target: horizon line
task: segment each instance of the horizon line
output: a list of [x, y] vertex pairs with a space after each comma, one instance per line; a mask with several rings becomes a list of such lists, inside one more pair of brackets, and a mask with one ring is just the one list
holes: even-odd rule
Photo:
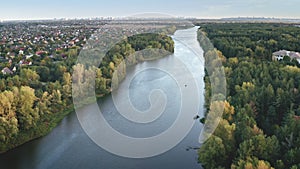
[[[95, 16], [91, 17], [61, 17], [57, 18], [57, 17], [50, 18], [44, 17], [46, 18], [23, 18], [5, 19], [0, 19], [0, 22], [20, 21], [59, 21], [78, 20], [109, 20], [122, 19], [135, 18], [134, 16]], [[260, 16], [236, 16], [216, 17], [204, 17], [186, 16], [175, 16], [169, 18], [174, 18], [193, 19], [204, 19], [213, 20], [232, 19], [263, 19], [282, 20], [300, 20], [300, 17], [280, 17]], [[136, 18], [145, 19], [151, 19], [151, 17], [136, 17]]]

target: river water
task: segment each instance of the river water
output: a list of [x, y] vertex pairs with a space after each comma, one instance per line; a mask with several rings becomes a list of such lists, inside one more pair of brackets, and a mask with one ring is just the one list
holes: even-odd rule
[[[51, 133], [46, 136], [30, 142], [8, 152], [0, 155], [0, 168], [15, 169], [98, 169], [198, 169], [202, 167], [197, 162], [197, 151], [189, 148], [199, 147], [199, 136], [202, 126], [196, 119], [190, 131], [181, 142], [167, 152], [153, 157], [137, 159], [135, 158], [127, 158], [115, 155], [103, 149], [95, 144], [87, 135], [82, 128], [75, 113], [72, 113], [63, 120]], [[157, 69], [149, 69], [146, 71], [140, 71], [151, 66], [153, 68], [168, 65], [177, 69], [181, 68], [175, 66], [179, 59], [191, 73], [196, 83], [199, 96], [198, 114], [202, 117], [204, 109], [204, 84], [203, 80], [204, 74], [204, 60], [203, 56], [196, 56], [195, 53], [203, 53], [197, 40], [197, 33], [198, 27], [176, 31], [172, 37], [175, 43], [175, 50], [174, 54], [157, 60], [140, 63], [132, 67], [127, 70], [127, 77], [133, 76], [129, 89], [130, 96], [132, 104], [138, 109], [142, 111], [150, 107], [149, 102], [146, 96], [154, 89], [158, 88], [163, 90], [167, 99], [166, 108], [159, 118], [148, 124], [137, 124], [128, 120], [118, 113], [111, 95], [101, 99], [98, 103], [102, 113], [108, 123], [116, 130], [131, 137], [143, 138], [154, 136], [169, 129], [178, 116], [181, 104], [182, 95], [180, 89], [176, 83], [176, 79], [172, 78], [168, 73]], [[194, 98], [183, 98], [186, 99], [191, 99], [189, 107], [198, 106], [193, 103]], [[123, 95], [122, 87], [123, 81], [118, 90], [118, 95]], [[88, 106], [81, 111], [90, 111]], [[179, 76], [185, 76], [184, 73]]]

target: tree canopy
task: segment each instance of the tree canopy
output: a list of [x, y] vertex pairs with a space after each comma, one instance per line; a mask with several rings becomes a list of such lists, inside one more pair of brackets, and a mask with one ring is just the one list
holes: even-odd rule
[[[300, 32], [300, 28], [292, 25], [282, 24], [275, 24], [222, 23], [218, 24], [204, 24], [199, 31], [199, 36], [207, 35], [215, 46], [218, 51], [227, 58], [223, 63], [226, 76], [227, 86], [227, 97], [223, 117], [213, 135], [199, 150], [199, 162], [206, 168], [261, 168], [300, 168], [300, 154], [299, 150], [300, 144], [300, 91], [299, 93], [300, 83], [299, 64], [293, 61], [285, 60], [279, 62], [271, 61], [272, 52], [281, 49], [300, 51], [299, 40]], [[210, 88], [206, 86], [206, 100], [210, 100]], [[212, 50], [204, 48], [207, 55]], [[206, 85], [210, 85], [209, 78], [206, 78]], [[203, 38], [199, 37], [201, 45], [206, 45], [200, 40]], [[214, 63], [210, 59], [205, 62]], [[220, 57], [213, 59], [220, 59]]]

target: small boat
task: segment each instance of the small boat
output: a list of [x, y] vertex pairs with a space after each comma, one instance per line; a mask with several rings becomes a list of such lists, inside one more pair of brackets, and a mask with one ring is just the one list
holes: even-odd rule
[[201, 116], [197, 115], [192, 119], [196, 120], [200, 118], [200, 117]]

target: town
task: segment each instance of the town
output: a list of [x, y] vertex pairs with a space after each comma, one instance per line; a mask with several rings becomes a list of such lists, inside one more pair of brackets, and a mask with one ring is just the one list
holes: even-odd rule
[[45, 62], [48, 58], [54, 61], [59, 61], [71, 56], [76, 56], [93, 32], [98, 29], [107, 21], [99, 20], [73, 20], [69, 21], [65, 20], [61, 21], [50, 20], [52, 21], [20, 22], [6, 22], [0, 23], [0, 67], [3, 76], [4, 75], [14, 74], [20, 66], [40, 65], [41, 62]]

